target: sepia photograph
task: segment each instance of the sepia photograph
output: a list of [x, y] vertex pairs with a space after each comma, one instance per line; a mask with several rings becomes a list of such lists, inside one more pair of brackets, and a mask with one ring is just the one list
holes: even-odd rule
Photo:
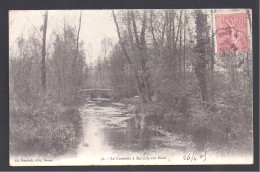
[[9, 166], [98, 166], [121, 165], [176, 165], [253, 164], [253, 62], [252, 39], [252, 9], [121, 9], [91, 10], [83, 9], [81, 10], [9, 10]]

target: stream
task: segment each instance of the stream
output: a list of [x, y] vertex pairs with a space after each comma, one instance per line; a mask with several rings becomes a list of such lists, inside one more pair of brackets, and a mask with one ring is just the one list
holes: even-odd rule
[[[140, 126], [140, 120], [137, 119], [136, 114], [128, 113], [127, 105], [120, 103], [116, 103], [112, 102], [108, 99], [98, 98], [88, 102], [80, 108], [80, 112], [82, 120], [81, 129], [81, 142], [76, 148], [59, 157], [59, 160], [66, 165], [66, 158], [71, 163], [73, 160], [75, 164], [86, 164], [93, 165], [98, 163], [112, 165], [113, 163], [117, 164], [119, 161], [109, 161], [114, 158], [122, 162], [124, 164], [132, 164], [128, 161], [123, 161], [123, 159], [135, 156], [146, 156], [151, 158], [161, 156], [170, 160], [174, 156], [186, 152], [191, 147], [191, 143], [182, 140], [182, 138], [177, 135], [157, 131], [145, 126], [146, 125]], [[137, 164], [142, 164], [144, 159], [134, 163]], [[156, 162], [160, 163], [160, 161], [154, 161]]]

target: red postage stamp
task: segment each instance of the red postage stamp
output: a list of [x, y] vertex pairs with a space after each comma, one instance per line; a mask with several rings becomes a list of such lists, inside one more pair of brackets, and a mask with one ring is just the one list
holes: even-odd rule
[[235, 13], [221, 13], [215, 14], [215, 20], [214, 25], [215, 23], [216, 37], [216, 45], [216, 53], [222, 54], [221, 53], [237, 52], [241, 52], [248, 51], [248, 43], [247, 22], [247, 16], [246, 12], [237, 12]]

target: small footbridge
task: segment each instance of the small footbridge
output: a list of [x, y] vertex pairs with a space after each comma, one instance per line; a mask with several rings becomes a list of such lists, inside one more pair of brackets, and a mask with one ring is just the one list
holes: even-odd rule
[[95, 89], [82, 89], [78, 91], [78, 93], [81, 97], [86, 98], [111, 98], [112, 96], [112, 91], [109, 89], [97, 89], [93, 88]]

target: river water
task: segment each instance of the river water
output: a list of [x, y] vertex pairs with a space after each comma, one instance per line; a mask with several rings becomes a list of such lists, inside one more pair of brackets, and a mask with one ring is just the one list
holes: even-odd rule
[[65, 165], [155, 165], [208, 164], [227, 164], [231, 162], [252, 162], [252, 157], [234, 155], [233, 157], [225, 156], [221, 153], [212, 152], [211, 150], [196, 150], [195, 146], [189, 137], [185, 137], [184, 135], [166, 132], [163, 130], [152, 128], [147, 124], [141, 121], [136, 114], [130, 113], [128, 105], [113, 102], [108, 99], [94, 99], [93, 101], [89, 101], [79, 109], [83, 123], [78, 126], [81, 128], [81, 139], [80, 144], [76, 146], [76, 148], [71, 150], [54, 160], [56, 164]]
[[123, 150], [140, 151], [154, 149], [158, 147], [163, 145], [163, 141], [158, 138], [163, 135], [158, 132], [141, 127], [137, 119], [135, 114], [128, 114], [126, 106], [120, 103], [106, 103], [106, 99], [93, 102], [89, 102], [83, 108], [81, 112], [83, 120], [82, 146], [100, 149], [107, 147], [109, 147], [115, 150]]
[[[96, 99], [92, 101], [88, 101], [85, 105], [80, 108], [82, 123], [80, 126], [82, 130], [80, 144], [75, 148], [59, 158], [64, 165], [68, 162], [77, 165], [98, 165], [105, 164], [103, 165], [124, 164], [143, 164], [148, 162], [152, 164], [161, 163], [158, 159], [158, 155], [164, 161], [168, 160], [169, 163], [172, 158], [187, 152], [192, 147], [192, 143], [177, 135], [149, 128], [137, 118], [136, 114], [129, 113], [127, 105], [112, 102], [108, 99]], [[138, 156], [144, 158], [144, 159], [137, 161], [130, 161], [126, 158], [133, 158]], [[154, 158], [158, 160], [153, 162], [149, 158]], [[113, 158], [120, 161], [111, 161]]]

